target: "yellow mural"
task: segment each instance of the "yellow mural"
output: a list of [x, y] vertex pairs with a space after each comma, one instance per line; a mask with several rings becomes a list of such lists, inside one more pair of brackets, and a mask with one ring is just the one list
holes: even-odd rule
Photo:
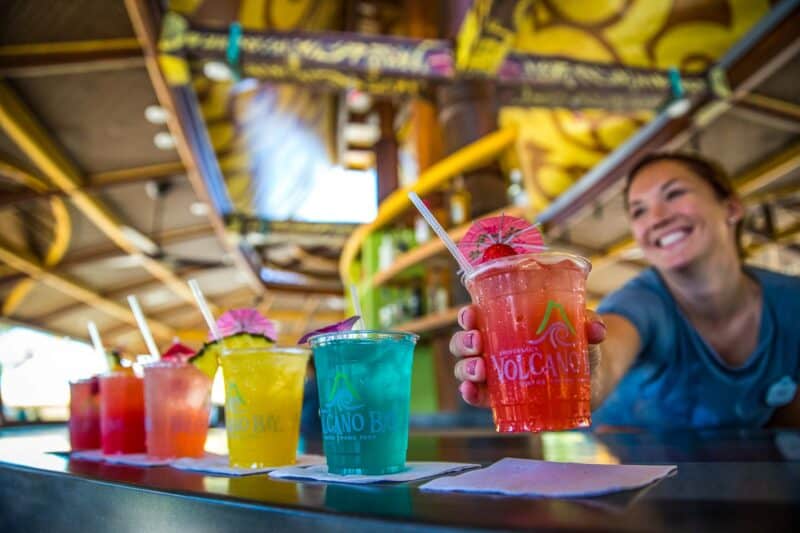
[[[517, 32], [514, 49], [523, 53], [558, 55], [576, 59], [662, 69], [677, 67], [684, 72], [702, 72], [749, 30], [769, 10], [769, 2], [761, 0], [542, 0], [529, 4], [521, 1], [514, 15]], [[508, 165], [520, 165], [533, 207], [542, 209], [648, 120], [652, 115], [646, 112], [621, 114], [590, 110], [576, 112], [556, 109], [507, 107], [500, 111], [500, 126], [519, 125], [516, 154], [506, 160]]]

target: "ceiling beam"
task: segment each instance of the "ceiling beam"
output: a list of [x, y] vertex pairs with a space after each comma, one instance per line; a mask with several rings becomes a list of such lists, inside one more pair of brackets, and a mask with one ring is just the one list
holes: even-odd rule
[[[69, 254], [51, 269], [56, 272], [63, 272], [70, 267], [121, 255], [118, 247], [111, 243], [104, 243], [96, 246], [85, 247]], [[213, 229], [206, 223], [167, 230], [154, 234], [146, 235], [148, 239], [163, 246], [196, 239], [213, 234]], [[13, 281], [17, 281], [25, 276], [9, 268], [10, 274], [0, 270], [0, 285]], [[185, 273], [197, 270], [197, 267], [175, 271], [176, 275], [183, 277]], [[161, 284], [160, 280], [150, 277], [147, 282], [154, 284]]]
[[[76, 189], [85, 192], [99, 192], [108, 188], [164, 178], [184, 174], [183, 165], [179, 162], [163, 163], [110, 171], [87, 176], [84, 183]], [[52, 196], [69, 196], [63, 189], [48, 187], [44, 190], [39, 191], [33, 190], [25, 190], [18, 192], [5, 194], [0, 197], [0, 208], [10, 205], [14, 205], [30, 200], [48, 198]], [[0, 175], [4, 174], [3, 167], [0, 161]]]
[[[115, 300], [120, 299], [130, 294], [140, 293], [154, 287], [161, 286], [161, 282], [151, 277], [145, 278], [125, 283], [97, 293], [106, 299]], [[64, 315], [77, 311], [83, 307], [82, 302], [74, 302], [69, 304], [55, 309], [37, 317], [42, 323], [47, 323]], [[204, 270], [199, 267], [189, 267], [178, 270], [177, 274], [184, 276]], [[188, 303], [181, 302], [188, 306]]]
[[[243, 243], [237, 246], [229, 241], [224, 221], [222, 217], [221, 196], [227, 197], [219, 164], [211, 144], [191, 88], [171, 88], [159, 66], [157, 45], [160, 28], [161, 14], [153, 4], [146, 0], [125, 0], [125, 5], [138, 40], [144, 54], [147, 71], [160, 105], [166, 109], [169, 115], [167, 126], [174, 139], [179, 156], [187, 171], [188, 177], [198, 198], [212, 207], [209, 218], [221, 244], [231, 255], [240, 271], [247, 276], [248, 284], [256, 294], [264, 294], [265, 288], [257, 272], [257, 265], [251, 262], [247, 255], [252, 256]], [[224, 190], [209, 190], [207, 183], [215, 183]]]
[[[0, 81], [0, 127], [26, 154], [31, 161], [57, 186], [68, 194], [73, 204], [111, 240], [124, 251], [129, 254], [139, 254], [140, 250], [123, 231], [121, 223], [102, 202], [80, 189], [83, 184], [83, 179], [79, 170], [68, 158], [63, 151], [48, 135], [35, 116], [19, 98], [7, 83]], [[188, 302], [193, 302], [193, 295], [187, 285], [166, 266], [158, 261], [145, 256], [142, 260], [142, 267], [162, 282], [180, 297]]]
[[28, 77], [58, 75], [89, 72], [94, 71], [127, 69], [144, 67], [144, 62], [141, 51], [135, 38], [115, 38], [98, 40], [4, 45], [0, 46], [0, 77]]
[[800, 105], [787, 101], [756, 93], [743, 94], [738, 100], [737, 105], [755, 110], [773, 118], [777, 118], [791, 121], [796, 124], [800, 122]]
[[[150, 234], [145, 236], [153, 242], [163, 246], [196, 239], [202, 237], [213, 235], [213, 229], [206, 223], [193, 225], [165, 230], [158, 233]], [[114, 256], [119, 255], [119, 248], [109, 244], [104, 244], [77, 250], [73, 253], [64, 258], [58, 267], [64, 267], [101, 260]]]
[[[48, 270], [34, 257], [21, 251], [17, 251], [5, 241], [0, 240], [0, 260], [40, 282], [91, 307], [95, 308], [127, 324], [136, 325], [135, 317], [129, 308], [102, 296], [95, 291], [68, 277]], [[149, 321], [154, 334], [161, 338], [170, 338], [174, 332], [169, 326], [157, 321]]]
[[734, 179], [734, 184], [738, 192], [742, 197], [747, 198], [774, 181], [784, 176], [790, 172], [800, 167], [800, 141], [788, 148], [778, 153], [757, 166], [750, 171]]

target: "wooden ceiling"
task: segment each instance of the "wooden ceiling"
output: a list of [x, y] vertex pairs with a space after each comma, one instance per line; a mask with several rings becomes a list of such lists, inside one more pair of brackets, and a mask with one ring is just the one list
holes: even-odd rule
[[217, 309], [256, 304], [278, 321], [280, 333], [288, 339], [297, 337], [301, 330], [337, 320], [342, 314], [341, 296], [336, 290], [307, 295], [290, 286], [291, 291], [265, 290], [248, 268], [240, 250], [225, 239], [225, 226], [215, 213], [200, 209], [209, 199], [190, 174], [197, 172], [196, 155], [187, 150], [159, 150], [154, 143], [155, 134], [170, 133], [180, 142], [181, 135], [198, 133], [173, 124], [152, 124], [145, 119], [145, 107], [157, 104], [169, 109], [171, 102], [147, 58], [154, 25], [148, 2], [85, 0], [66, 3], [15, 1], [0, 4], [0, 168], [0, 295], [3, 319], [79, 338], [87, 338], [86, 321], [95, 320], [107, 345], [118, 345], [134, 352], [143, 348], [125, 297], [137, 293], [156, 336], [163, 342], [177, 335], [194, 344], [204, 337], [202, 319], [194, 308], [185, 280], [196, 277]]
[[[223, 171], [198, 110], [191, 107], [193, 94], [169, 87], [156, 63], [156, 46], [161, 8], [146, 0], [77, 0], [55, 3], [45, 0], [8, 0], [0, 4], [0, 294], [2, 319], [85, 339], [87, 319], [97, 322], [106, 343], [141, 351], [142, 343], [124, 298], [137, 294], [161, 342], [177, 334], [187, 341], [200, 342], [204, 328], [184, 281], [196, 277], [217, 309], [254, 304], [278, 321], [283, 339], [290, 342], [304, 331], [341, 318], [344, 306], [334, 260], [342, 239], [275, 232], [260, 237], [257, 244], [229, 238], [225, 223], [214, 209], [201, 209], [215, 201], [202, 176]], [[707, 101], [686, 117], [654, 133], [660, 148], [696, 150], [724, 161], [749, 205], [747, 241], [753, 263], [800, 273], [798, 187], [800, 179], [800, 97], [795, 85], [800, 73], [800, 41], [795, 37], [782, 39], [780, 48], [750, 60], [748, 69], [733, 72], [735, 95], [716, 108]], [[595, 267], [589, 285], [593, 297], [601, 297], [643, 268], [630, 242], [616, 174], [603, 181], [599, 194], [576, 196], [570, 209], [556, 214], [550, 228], [560, 244], [591, 256]], [[300, 272], [318, 278], [316, 286], [280, 286], [261, 283], [251, 265], [267, 259], [270, 267]], [[143, 110], [157, 104], [171, 113], [167, 124], [148, 123]], [[154, 136], [169, 133], [177, 141], [177, 149], [156, 149]], [[572, 113], [568, 127], [576, 128], [588, 114]], [[222, 28], [237, 14], [235, 9], [218, 20]], [[198, 18], [205, 22], [217, 16], [209, 11]], [[403, 20], [395, 5], [389, 18]], [[327, 19], [313, 21], [320, 29], [331, 23]], [[591, 159], [596, 165], [610, 149]], [[558, 114], [547, 110], [548, 122]], [[326, 17], [342, 16], [334, 9]]]

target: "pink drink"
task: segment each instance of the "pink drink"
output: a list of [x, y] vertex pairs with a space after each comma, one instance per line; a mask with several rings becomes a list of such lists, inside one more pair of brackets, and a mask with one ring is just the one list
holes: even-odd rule
[[180, 457], [201, 457], [204, 453], [204, 447], [208, 428], [211, 382], [207, 375], [190, 364], [171, 361], [160, 361], [146, 366], [144, 376], [146, 416], [146, 439], [148, 455], [161, 458]]
[[590, 268], [589, 262], [580, 257], [562, 253], [549, 252], [506, 257], [488, 262], [478, 267], [464, 282], [478, 308], [478, 327], [482, 334], [489, 395], [497, 431], [504, 432], [558, 430], [589, 426], [591, 422], [590, 398], [591, 394], [585, 322], [585, 281]]
[[144, 393], [143, 380], [137, 377], [131, 372], [114, 372], [100, 377], [100, 415], [102, 439], [102, 450], [104, 454], [140, 453], [145, 451], [144, 415]]
[[70, 407], [69, 430], [71, 448], [73, 451], [95, 449], [99, 449], [101, 441], [100, 431], [99, 383], [96, 377], [70, 383]]

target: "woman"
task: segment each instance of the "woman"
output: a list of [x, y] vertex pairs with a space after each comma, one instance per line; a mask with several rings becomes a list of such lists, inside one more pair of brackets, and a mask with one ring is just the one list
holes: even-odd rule
[[[800, 396], [796, 387], [800, 374], [800, 279], [742, 265], [738, 240], [744, 208], [719, 167], [701, 158], [679, 154], [656, 154], [644, 158], [631, 171], [624, 194], [633, 236], [651, 266], [602, 302], [586, 324], [592, 370], [594, 423], [601, 424], [666, 428], [709, 427], [759, 427], [765, 425], [800, 426]], [[465, 402], [488, 407], [481, 347], [474, 305], [460, 311], [459, 323], [466, 331], [457, 332], [450, 341], [451, 351], [460, 358], [454, 369]]]

